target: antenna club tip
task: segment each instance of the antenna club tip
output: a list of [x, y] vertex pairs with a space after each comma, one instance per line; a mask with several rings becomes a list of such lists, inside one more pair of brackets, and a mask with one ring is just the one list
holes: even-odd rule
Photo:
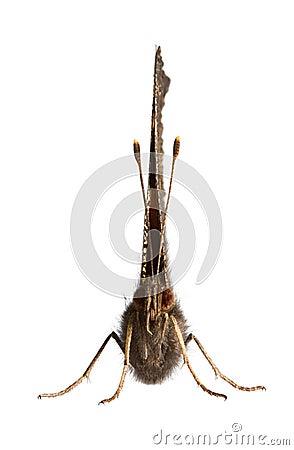
[[173, 155], [175, 159], [178, 156], [180, 147], [180, 137], [178, 136], [175, 138], [173, 150]]
[[140, 164], [140, 147], [139, 143], [135, 138], [133, 144], [134, 154], [135, 158], [138, 164]]
[[135, 138], [133, 142], [134, 152], [136, 153], [140, 153], [140, 147], [139, 143]]

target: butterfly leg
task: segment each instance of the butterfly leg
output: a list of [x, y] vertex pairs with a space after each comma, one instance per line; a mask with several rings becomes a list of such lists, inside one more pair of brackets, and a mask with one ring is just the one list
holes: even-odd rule
[[185, 343], [180, 329], [177, 322], [175, 318], [171, 315], [170, 317], [173, 323], [178, 340], [181, 347], [182, 352], [184, 360], [184, 362], [188, 367], [191, 373], [197, 384], [201, 387], [203, 391], [207, 392], [210, 395], [224, 398], [226, 401], [227, 397], [227, 396], [210, 390], [202, 383], [194, 371], [190, 363], [187, 355]]
[[88, 378], [89, 375], [102, 352], [111, 338], [113, 338], [117, 343], [123, 352], [123, 347], [121, 342], [118, 336], [115, 332], [112, 332], [105, 340], [100, 348], [89, 365], [86, 370], [81, 377], [79, 377], [76, 381], [66, 388], [58, 392], [54, 393], [44, 393], [39, 395], [38, 398], [40, 399], [45, 397], [50, 398], [57, 397], [65, 394], [69, 392], [77, 386], [86, 378]]
[[192, 340], [194, 340], [204, 356], [209, 363], [213, 370], [217, 378], [218, 376], [231, 385], [235, 388], [244, 391], [250, 391], [263, 390], [267, 389], [263, 386], [246, 387], [242, 386], [239, 385], [225, 375], [220, 372], [220, 371], [209, 356], [200, 342], [197, 337], [192, 334], [190, 334], [186, 340], [185, 345], [186, 345]]
[[122, 389], [124, 384], [125, 378], [129, 365], [130, 351], [130, 347], [133, 328], [132, 321], [132, 317], [131, 317], [128, 324], [127, 328], [124, 354], [125, 352], [124, 364], [122, 373], [120, 381], [117, 389], [113, 395], [112, 397], [103, 400], [98, 402], [103, 404], [108, 403], [112, 401], [118, 397]]

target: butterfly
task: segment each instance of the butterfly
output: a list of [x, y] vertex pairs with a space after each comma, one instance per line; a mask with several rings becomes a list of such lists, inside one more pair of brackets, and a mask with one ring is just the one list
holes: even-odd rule
[[123, 387], [127, 371], [131, 370], [135, 378], [139, 381], [146, 384], [158, 384], [168, 379], [182, 361], [186, 364], [196, 383], [208, 394], [226, 399], [226, 395], [208, 389], [201, 381], [191, 365], [187, 351], [188, 342], [194, 341], [212, 368], [216, 376], [221, 378], [235, 388], [244, 391], [265, 390], [264, 386], [245, 387], [238, 384], [222, 373], [209, 356], [196, 336], [188, 332], [187, 322], [174, 292], [169, 270], [166, 234], [166, 221], [176, 161], [180, 148], [180, 137], [174, 139], [172, 164], [166, 201], [165, 197], [163, 173], [163, 138], [162, 112], [164, 105], [165, 97], [169, 89], [170, 79], [164, 72], [160, 46], [158, 47], [155, 56], [150, 151], [147, 190], [145, 189], [141, 161], [140, 144], [135, 140], [133, 146], [135, 159], [138, 166], [144, 206], [144, 218], [142, 258], [140, 278], [132, 299], [127, 305], [122, 315], [119, 330], [108, 335], [85, 371], [78, 379], [66, 388], [58, 392], [40, 394], [38, 398], [51, 397], [57, 397], [67, 393], [80, 384], [84, 379], [88, 378], [95, 364], [110, 340], [114, 339], [124, 355], [124, 363], [118, 387], [112, 396], [104, 399], [99, 403], [109, 403], [118, 397]]

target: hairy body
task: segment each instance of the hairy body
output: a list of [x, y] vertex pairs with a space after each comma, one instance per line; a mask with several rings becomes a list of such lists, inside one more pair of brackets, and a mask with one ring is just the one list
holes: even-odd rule
[[182, 310], [177, 302], [170, 312], [159, 314], [155, 320], [150, 322], [150, 331], [148, 332], [146, 328], [146, 316], [144, 311], [137, 311], [133, 303], [130, 303], [124, 312], [121, 321], [120, 331], [119, 335], [122, 343], [122, 347], [125, 348], [128, 322], [132, 324], [132, 338], [130, 346], [130, 365], [133, 370], [134, 377], [139, 381], [146, 384], [156, 384], [161, 383], [170, 376], [174, 370], [183, 360], [182, 350], [172, 321], [171, 320], [171, 315], [175, 318], [185, 341], [187, 337], [187, 325]]

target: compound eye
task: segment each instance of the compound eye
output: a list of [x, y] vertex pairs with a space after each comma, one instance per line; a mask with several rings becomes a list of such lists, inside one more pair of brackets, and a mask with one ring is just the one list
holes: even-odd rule
[[138, 287], [135, 292], [133, 298], [133, 303], [136, 309], [139, 310], [143, 310], [146, 302], [146, 296], [145, 289], [142, 287]]
[[168, 289], [164, 291], [162, 295], [162, 309], [163, 311], [167, 311], [171, 309], [174, 305], [175, 304], [175, 300], [174, 295], [172, 289]]

